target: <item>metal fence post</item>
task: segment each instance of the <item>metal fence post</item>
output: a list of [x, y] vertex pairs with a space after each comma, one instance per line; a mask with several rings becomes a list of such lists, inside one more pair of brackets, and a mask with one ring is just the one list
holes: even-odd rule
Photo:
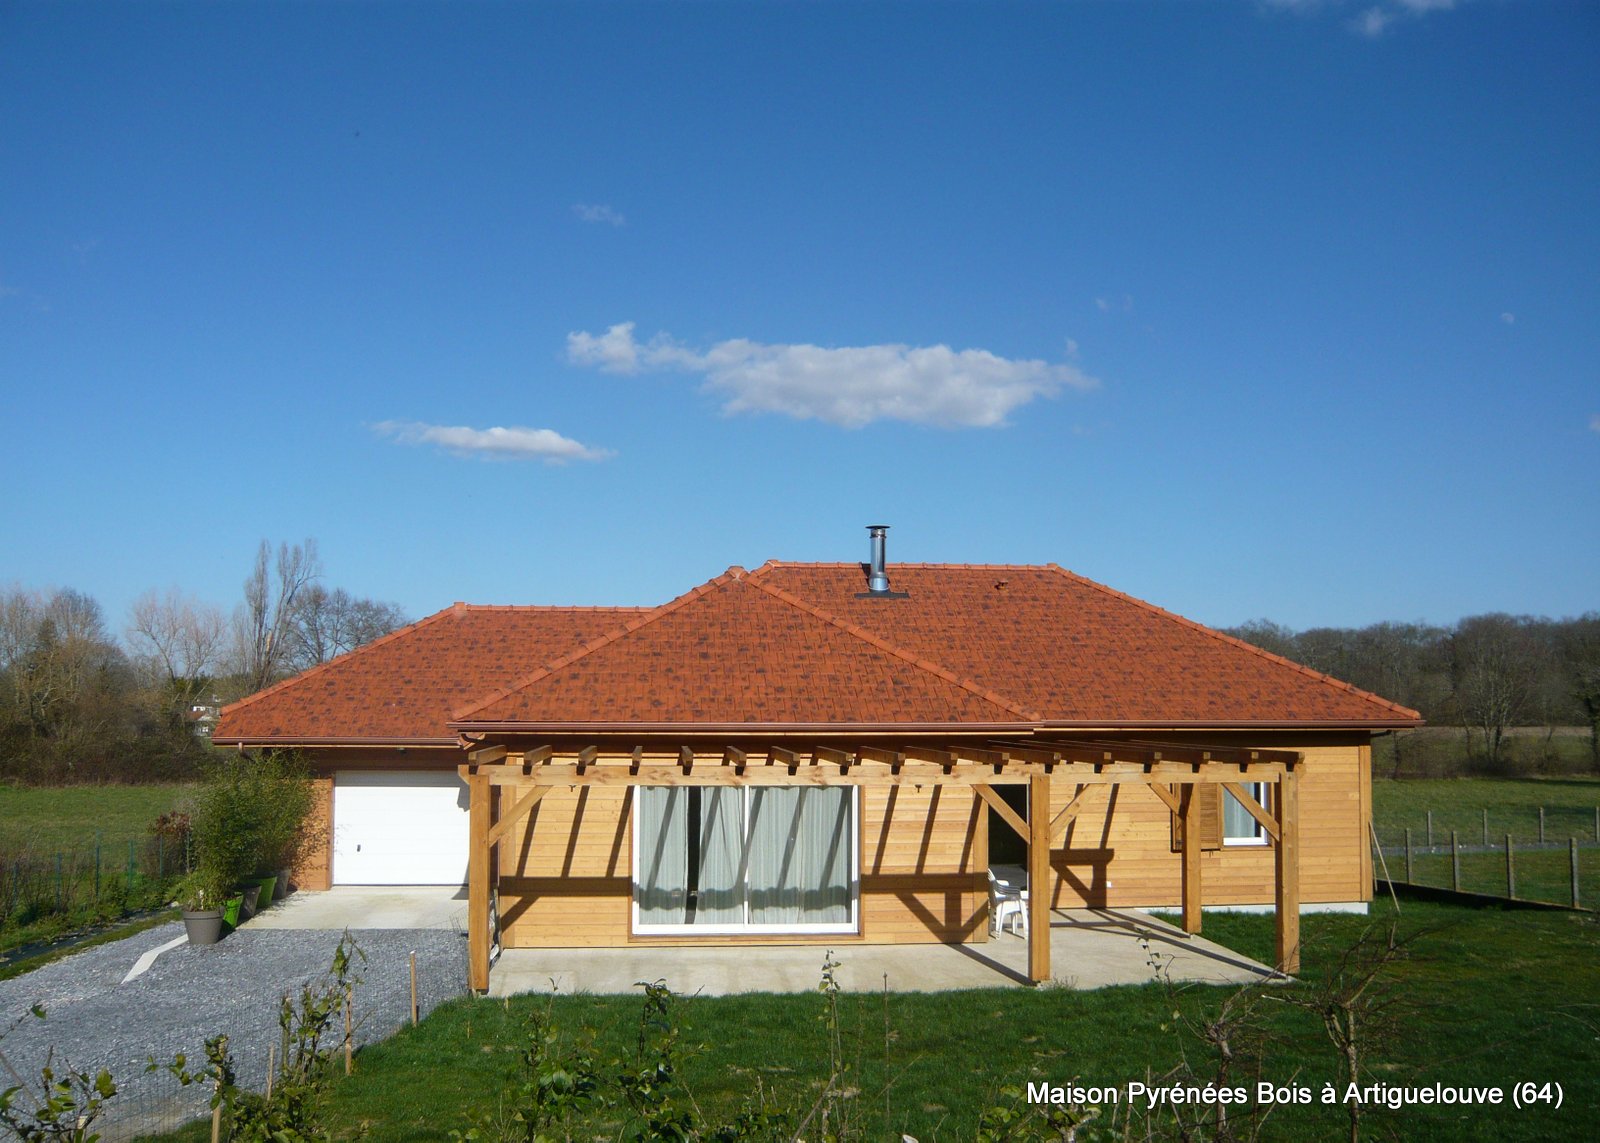
[[1575, 838], [1569, 838], [1570, 883], [1571, 893], [1571, 905], [1575, 909], [1580, 907], [1579, 860], [1578, 844]]
[[1459, 893], [1461, 886], [1461, 872], [1460, 857], [1457, 831], [1451, 829], [1450, 838], [1452, 865], [1452, 889]]
[[1414, 884], [1413, 878], [1412, 865], [1413, 848], [1412, 843], [1412, 831], [1408, 826], [1404, 831], [1404, 838], [1405, 852], [1404, 856], [1405, 866], [1405, 879], [1408, 884]]
[[1505, 836], [1505, 849], [1507, 892], [1508, 899], [1515, 899], [1516, 895], [1515, 880], [1515, 862], [1512, 835], [1508, 833]]

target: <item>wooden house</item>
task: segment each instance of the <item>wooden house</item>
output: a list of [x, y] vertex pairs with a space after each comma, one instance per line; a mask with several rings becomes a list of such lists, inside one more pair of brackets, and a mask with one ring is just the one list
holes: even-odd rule
[[878, 532], [872, 565], [768, 563], [750, 572], [736, 567], [656, 609], [455, 606], [224, 709], [213, 741], [246, 750], [295, 746], [312, 757], [330, 840], [297, 871], [299, 885], [464, 883], [468, 886], [470, 982], [487, 988], [491, 948], [713, 943], [983, 942], [989, 938], [989, 867], [1003, 861], [1027, 868], [1031, 977], [1049, 978], [1048, 910], [1083, 906], [1172, 907], [1198, 932], [1203, 905], [1276, 909], [1279, 965], [1296, 970], [1302, 908], [1364, 908], [1370, 897], [1370, 742], [1373, 731], [1419, 725], [1417, 713], [1054, 566], [886, 565]]

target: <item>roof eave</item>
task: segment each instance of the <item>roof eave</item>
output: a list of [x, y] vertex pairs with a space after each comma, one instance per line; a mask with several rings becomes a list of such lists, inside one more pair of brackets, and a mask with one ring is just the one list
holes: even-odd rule
[[385, 737], [274, 735], [212, 735], [213, 745], [243, 748], [252, 747], [389, 747], [422, 748], [457, 748], [459, 744], [457, 737]]
[[1389, 719], [1240, 720], [1121, 720], [1112, 722], [1089, 720], [1050, 720], [1037, 725], [1042, 733], [1055, 730], [1092, 731], [1143, 730], [1180, 730], [1185, 731], [1208, 730], [1228, 731], [1249, 730], [1328, 730], [1416, 728], [1425, 725], [1425, 719]]
[[814, 735], [876, 735], [985, 734], [1031, 732], [1038, 724], [1031, 722], [899, 722], [879, 723], [805, 722], [780, 723], [776, 722], [517, 722], [463, 721], [451, 723], [452, 728], [463, 734], [573, 735], [591, 734], [608, 736], [677, 735], [759, 736], [797, 734]]

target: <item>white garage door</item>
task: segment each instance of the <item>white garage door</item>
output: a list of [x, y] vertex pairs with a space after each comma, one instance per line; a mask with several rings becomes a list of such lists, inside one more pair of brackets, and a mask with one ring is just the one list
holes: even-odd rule
[[333, 882], [344, 885], [460, 885], [466, 880], [469, 845], [469, 823], [466, 786], [454, 772], [379, 772], [349, 771], [336, 774], [334, 792]]

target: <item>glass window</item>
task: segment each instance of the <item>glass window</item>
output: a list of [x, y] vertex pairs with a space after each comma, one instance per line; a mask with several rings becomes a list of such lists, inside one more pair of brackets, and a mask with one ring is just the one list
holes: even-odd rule
[[[1263, 827], [1244, 807], [1232, 793], [1224, 789], [1222, 793], [1223, 799], [1223, 840], [1226, 845], [1267, 844], [1267, 838]], [[1248, 783], [1243, 787], [1263, 808], [1267, 807], [1266, 794], [1268, 783]]]
[[642, 932], [695, 930], [701, 932], [771, 931], [852, 932], [856, 924], [855, 790], [848, 787], [640, 787], [635, 790], [635, 927]]

